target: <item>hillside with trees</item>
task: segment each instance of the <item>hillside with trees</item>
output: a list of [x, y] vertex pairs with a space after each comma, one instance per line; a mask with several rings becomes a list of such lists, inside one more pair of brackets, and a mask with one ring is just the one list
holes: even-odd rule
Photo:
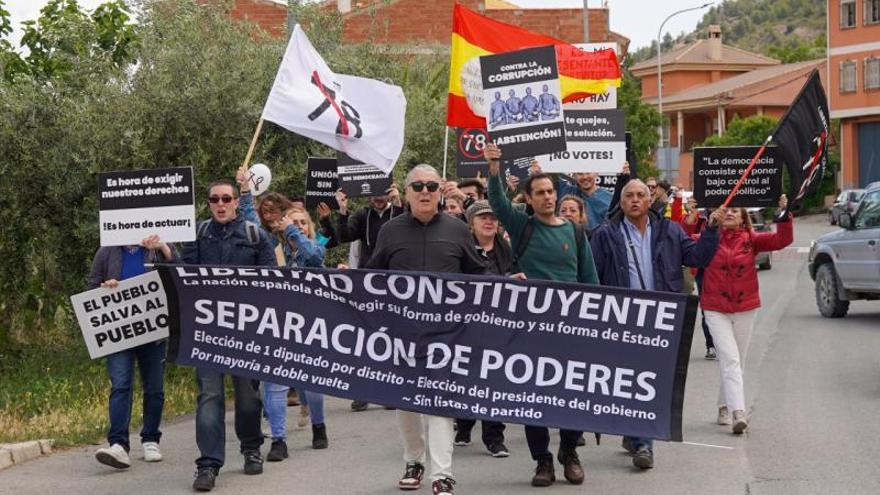
[[[726, 0], [721, 4], [710, 8], [692, 33], [681, 33], [676, 36], [667, 32], [660, 43], [664, 52], [704, 37], [709, 25], [718, 24], [722, 26], [723, 40], [725, 44], [760, 53], [788, 63], [824, 57], [826, 49], [826, 2], [819, 0]], [[651, 46], [638, 49], [630, 56], [635, 63], [656, 56], [656, 41]]]

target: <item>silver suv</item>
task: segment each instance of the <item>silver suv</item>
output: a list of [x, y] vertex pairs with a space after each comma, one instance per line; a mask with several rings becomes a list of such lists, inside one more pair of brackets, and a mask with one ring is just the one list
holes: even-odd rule
[[809, 258], [809, 272], [815, 283], [815, 292], [818, 309], [823, 316], [831, 318], [838, 318], [846, 315], [851, 300], [871, 300], [880, 299], [880, 185], [871, 184], [852, 213], [841, 212], [837, 222], [842, 229], [822, 236], [812, 242]]

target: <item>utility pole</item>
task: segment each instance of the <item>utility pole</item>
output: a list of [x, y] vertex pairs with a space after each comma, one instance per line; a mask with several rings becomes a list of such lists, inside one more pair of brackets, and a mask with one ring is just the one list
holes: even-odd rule
[[583, 23], [584, 43], [590, 43], [589, 32], [589, 17], [588, 4], [588, 0], [584, 0], [583, 3], [584, 4], [583, 9]]

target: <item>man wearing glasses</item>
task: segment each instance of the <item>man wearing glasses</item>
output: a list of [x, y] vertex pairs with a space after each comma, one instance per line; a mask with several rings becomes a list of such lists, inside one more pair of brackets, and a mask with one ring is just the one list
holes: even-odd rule
[[[276, 266], [276, 260], [273, 249], [265, 232], [256, 225], [238, 216], [238, 191], [231, 182], [219, 181], [211, 184], [208, 189], [208, 199], [212, 218], [198, 224], [196, 241], [186, 245], [181, 257], [184, 263], [191, 264]], [[196, 423], [196, 441], [201, 455], [196, 461], [197, 470], [193, 488], [198, 491], [209, 491], [213, 489], [216, 477], [225, 460], [225, 418], [224, 373], [212, 370], [197, 368], [198, 396]], [[260, 474], [263, 470], [260, 449], [263, 442], [260, 420], [262, 406], [258, 392], [259, 381], [232, 376], [235, 398], [235, 428], [244, 458], [244, 474]]]
[[[373, 253], [365, 268], [390, 270], [482, 274], [487, 270], [484, 262], [476, 250], [470, 231], [465, 223], [439, 210], [441, 177], [433, 166], [422, 164], [415, 167], [407, 174], [405, 197], [410, 210], [387, 222], [380, 231]], [[453, 419], [398, 410], [398, 421], [404, 444], [405, 473], [397, 485], [402, 490], [418, 490], [425, 470], [424, 464], [427, 452], [430, 458], [430, 476], [434, 495], [453, 493], [452, 461], [453, 443]]]

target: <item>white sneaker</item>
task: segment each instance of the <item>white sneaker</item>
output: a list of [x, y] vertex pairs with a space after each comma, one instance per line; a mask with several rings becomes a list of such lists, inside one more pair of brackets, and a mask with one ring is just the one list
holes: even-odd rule
[[734, 434], [742, 434], [748, 427], [748, 422], [744, 410], [734, 410], [733, 413], [733, 423], [732, 430]]
[[131, 464], [129, 456], [123, 447], [119, 444], [114, 444], [109, 447], [98, 449], [96, 452], [96, 459], [103, 464], [119, 469], [125, 469], [129, 468]]
[[143, 449], [144, 453], [144, 462], [157, 462], [162, 461], [163, 457], [160, 449], [158, 443], [154, 442], [147, 442], [142, 444]]
[[728, 408], [725, 406], [721, 406], [718, 411], [718, 415], [717, 422], [718, 425], [732, 425], [730, 414]]

